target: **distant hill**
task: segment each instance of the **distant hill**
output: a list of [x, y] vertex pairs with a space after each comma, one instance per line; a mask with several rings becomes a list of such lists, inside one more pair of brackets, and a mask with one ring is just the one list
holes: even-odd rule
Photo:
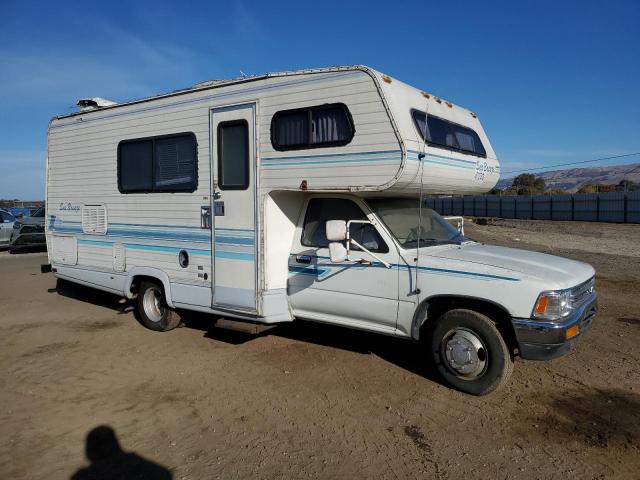
[[[582, 168], [577, 168], [536, 173], [535, 175], [543, 178], [547, 187], [551, 189], [561, 189], [570, 192], [576, 192], [582, 185], [599, 183], [602, 184], [617, 184], [624, 179], [640, 184], [640, 163], [613, 166]], [[496, 186], [499, 188], [505, 188], [511, 186], [513, 181], [513, 177], [501, 179]]]

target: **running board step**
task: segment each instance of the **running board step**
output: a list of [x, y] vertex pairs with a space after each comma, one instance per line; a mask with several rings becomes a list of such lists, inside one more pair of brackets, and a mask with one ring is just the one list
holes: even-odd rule
[[222, 329], [245, 333], [249, 334], [258, 335], [263, 333], [275, 327], [277, 325], [270, 325], [260, 324], [231, 319], [221, 318], [216, 321], [215, 326]]

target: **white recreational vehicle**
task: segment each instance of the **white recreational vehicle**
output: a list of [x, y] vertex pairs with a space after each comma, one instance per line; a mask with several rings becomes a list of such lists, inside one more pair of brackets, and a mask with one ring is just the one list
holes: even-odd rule
[[426, 194], [485, 192], [496, 184], [501, 169], [488, 139], [475, 113], [366, 67], [356, 66], [278, 73], [201, 84], [164, 95], [121, 104], [95, 99], [82, 100], [80, 112], [53, 118], [49, 126], [48, 143], [46, 232], [50, 267], [57, 277], [135, 299], [140, 320], [149, 328], [166, 332], [179, 324], [175, 310], [195, 310], [254, 322], [273, 323], [307, 319], [424, 341], [424, 360], [434, 361], [447, 384], [472, 394], [487, 394], [508, 379], [514, 357], [545, 360], [565, 353], [590, 323], [597, 309], [591, 265], [527, 251], [487, 246], [470, 241], [419, 200]]

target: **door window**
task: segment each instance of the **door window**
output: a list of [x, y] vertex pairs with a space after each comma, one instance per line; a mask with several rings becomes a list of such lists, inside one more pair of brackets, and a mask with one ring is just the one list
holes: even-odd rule
[[[320, 248], [327, 248], [329, 244], [325, 229], [327, 220], [367, 220], [366, 216], [359, 206], [351, 200], [338, 198], [314, 198], [309, 201], [303, 227], [301, 242], [304, 246]], [[351, 224], [350, 229], [350, 237], [372, 252], [386, 253], [390, 250], [374, 226], [370, 224]], [[352, 246], [351, 250], [359, 250], [357, 246]]]
[[218, 162], [218, 182], [220, 190], [246, 190], [249, 185], [249, 143], [248, 124], [244, 119], [235, 121], [221, 122], [218, 126], [217, 136]]

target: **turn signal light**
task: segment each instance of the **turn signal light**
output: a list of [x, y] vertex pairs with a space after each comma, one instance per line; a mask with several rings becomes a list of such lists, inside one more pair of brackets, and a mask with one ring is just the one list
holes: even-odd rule
[[541, 296], [536, 304], [535, 308], [535, 312], [540, 315], [544, 315], [546, 312], [549, 300], [549, 297], [545, 296]]
[[565, 335], [567, 340], [568, 340], [574, 337], [579, 334], [579, 327], [577, 324], [573, 326], [568, 328], [567, 329]]

